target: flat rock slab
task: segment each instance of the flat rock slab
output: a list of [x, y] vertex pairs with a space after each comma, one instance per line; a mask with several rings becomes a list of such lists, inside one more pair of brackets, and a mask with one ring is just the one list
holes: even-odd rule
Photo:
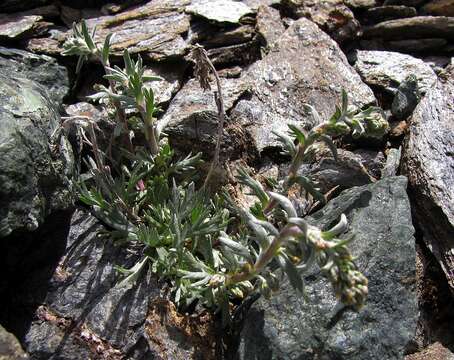
[[247, 316], [244, 328], [241, 334], [238, 358], [242, 360], [255, 359], [337, 359], [341, 360], [392, 359], [402, 359], [406, 345], [414, 335], [418, 314], [415, 286], [415, 249], [409, 201], [406, 192], [407, 181], [405, 177], [391, 177], [376, 183], [346, 190], [307, 220], [313, 223], [328, 228], [338, 221], [342, 212], [349, 218], [349, 232], [345, 236], [355, 234], [355, 238], [349, 245], [359, 267], [369, 279], [369, 294], [365, 307], [357, 313], [340, 310], [330, 285], [315, 269], [305, 278], [306, 292], [309, 298], [306, 302], [286, 283], [270, 301], [261, 299], [254, 305]]
[[[189, 16], [184, 11], [185, 6], [190, 4], [190, 0], [165, 0], [161, 1], [150, 1], [143, 5], [115, 15], [110, 15], [87, 19], [87, 25], [91, 30], [95, 25], [97, 28], [97, 33], [95, 37], [96, 42], [103, 43], [106, 36], [110, 33], [115, 33], [115, 37], [112, 40], [112, 50], [114, 54], [121, 55], [126, 47], [132, 53], [142, 53], [149, 58], [153, 60], [160, 60], [170, 58], [180, 57], [185, 53], [187, 45], [183, 37], [185, 33], [189, 30]], [[72, 31], [69, 31], [66, 36], [70, 35]]]
[[40, 27], [40, 23], [43, 18], [42, 16], [32, 15], [12, 15], [0, 14], [0, 39], [6, 39], [10, 40], [15, 39], [20, 39], [25, 37], [31, 34], [36, 31]]
[[46, 94], [54, 101], [56, 108], [62, 103], [69, 90], [69, 78], [67, 69], [59, 64], [54, 58], [44, 55], [37, 55], [26, 51], [15, 49], [11, 49], [0, 47], [0, 68], [14, 76], [14, 74], [35, 81], [46, 89]]
[[420, 92], [425, 93], [435, 82], [437, 78], [436, 74], [428, 64], [421, 60], [408, 55], [395, 52], [383, 51], [377, 51], [357, 50], [355, 54], [356, 60], [354, 67], [362, 78], [367, 84], [375, 86], [391, 94], [394, 94], [401, 82], [405, 80], [409, 75], [414, 74], [417, 79]]
[[210, 21], [225, 23], [238, 24], [243, 17], [247, 15], [251, 15], [255, 12], [251, 8], [244, 3], [230, 0], [195, 0], [190, 6], [186, 7], [186, 12], [193, 15], [200, 16]]
[[423, 6], [421, 10], [423, 13], [432, 15], [449, 16], [454, 16], [454, 1], [452, 0], [433, 0]]
[[386, 21], [364, 29], [363, 37], [366, 38], [378, 37], [391, 40], [423, 38], [441, 38], [452, 39], [454, 36], [454, 17], [438, 16], [419, 16], [415, 17]]
[[330, 117], [334, 110], [342, 89], [346, 90], [352, 103], [361, 107], [365, 105], [375, 103], [375, 98], [371, 90], [363, 83], [358, 75], [348, 63], [344, 55], [336, 43], [313, 23], [305, 18], [301, 18], [293, 23], [274, 45], [263, 59], [253, 64], [243, 75], [244, 80], [251, 84], [252, 94], [249, 98], [241, 99], [232, 111], [231, 116], [249, 131], [259, 152], [278, 145], [272, 131], [284, 132], [288, 129], [287, 124], [295, 123], [307, 128], [316, 125], [303, 109], [303, 104], [309, 104], [315, 107], [324, 119]]
[[450, 65], [422, 100], [416, 108], [411, 119], [409, 133], [404, 150], [403, 169], [409, 178], [416, 216], [422, 231], [423, 239], [439, 261], [447, 277], [450, 287], [454, 291], [454, 231], [454, 130], [453, 126], [454, 122], [454, 66]]

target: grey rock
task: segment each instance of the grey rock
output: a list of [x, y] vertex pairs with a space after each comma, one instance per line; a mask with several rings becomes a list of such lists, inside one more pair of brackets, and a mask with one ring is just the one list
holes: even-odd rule
[[[190, 149], [194, 152], [202, 151], [209, 154], [213, 149], [216, 141], [218, 119], [217, 110], [212, 91], [203, 91], [199, 84], [195, 79], [190, 79], [183, 87], [172, 100], [168, 109], [160, 121], [159, 126], [164, 132], [168, 134], [176, 147], [187, 150]], [[228, 112], [239, 98], [249, 89], [249, 84], [242, 79], [227, 79], [223, 78], [221, 81], [224, 99], [225, 112]], [[224, 142], [224, 146], [229, 146]], [[228, 142], [231, 140], [224, 139]], [[216, 86], [213, 82], [212, 86]]]
[[261, 60], [251, 65], [243, 75], [244, 80], [250, 83], [253, 92], [251, 96], [240, 100], [232, 111], [231, 117], [245, 128], [251, 134], [255, 146], [259, 152], [278, 145], [271, 131], [286, 132], [288, 123], [296, 123], [305, 127], [309, 128], [315, 125], [303, 108], [304, 103], [314, 106], [324, 119], [332, 115], [336, 102], [340, 97], [340, 92], [342, 88], [346, 89], [352, 103], [360, 107], [376, 102], [372, 91], [363, 83], [348, 62], [336, 43], [325, 34], [313, 23], [303, 18], [294, 22], [273, 46], [271, 51]]
[[388, 153], [387, 156], [386, 163], [383, 169], [382, 173], [382, 177], [389, 177], [396, 176], [400, 165], [401, 157], [401, 155], [402, 151], [400, 146], [399, 149], [391, 148]]
[[446, 39], [436, 38], [426, 38], [424, 39], [409, 39], [403, 40], [389, 41], [385, 43], [387, 48], [394, 51], [398, 51], [406, 53], [420, 53], [432, 51], [443, 51], [444, 46], [448, 44], [448, 42]]
[[16, 12], [31, 9], [35, 7], [41, 6], [44, 5], [50, 1], [46, 0], [29, 0], [25, 1], [19, 0], [3, 0], [1, 4], [0, 5], [0, 12], [7, 12], [5, 13]]
[[454, 96], [454, 66], [450, 65], [417, 106], [410, 121], [409, 134], [405, 144], [402, 164], [404, 173], [408, 176], [417, 221], [421, 227], [423, 240], [439, 262], [446, 275], [450, 288], [454, 291], [454, 254], [452, 250], [454, 246], [454, 191], [454, 158], [453, 154], [454, 136], [452, 129], [454, 118], [454, 110], [452, 100]]
[[260, 49], [258, 41], [254, 40], [245, 43], [210, 49], [207, 52], [209, 57], [213, 63], [216, 67], [220, 67], [236, 65], [241, 65], [246, 66], [251, 64], [256, 61], [260, 58]]
[[[184, 12], [184, 7], [190, 3], [190, 0], [164, 0], [158, 2], [154, 1], [150, 1], [143, 5], [130, 9], [118, 14], [96, 17], [87, 19], [87, 25], [90, 29], [96, 26], [98, 30], [94, 41], [102, 43], [109, 33], [115, 33], [116, 36], [112, 39], [112, 50], [113, 54], [120, 56], [126, 48], [132, 53], [143, 53], [143, 56], [156, 61], [165, 59], [182, 57], [187, 49], [187, 45], [184, 39], [184, 35], [189, 31], [189, 18], [191, 17]], [[71, 31], [67, 31], [66, 36], [70, 36]], [[57, 46], [62, 50], [60, 42]]]
[[396, 52], [382, 51], [367, 51], [358, 50], [356, 53], [356, 61], [354, 66], [365, 83], [375, 86], [382, 90], [394, 95], [398, 87], [409, 75], [413, 74], [417, 77], [419, 89], [421, 93], [425, 93], [434, 83], [437, 77], [433, 70], [425, 63], [421, 60], [408, 55], [402, 54]]
[[366, 9], [374, 7], [378, 5], [378, 1], [376, 0], [345, 0], [345, 4], [351, 8], [356, 9]]
[[421, 8], [421, 12], [425, 14], [433, 15], [450, 16], [454, 16], [454, 2], [451, 0], [432, 0], [426, 4]]
[[64, 136], [59, 133], [60, 120], [56, 104], [52, 104], [45, 94], [46, 90], [34, 82], [14, 75], [8, 70], [0, 69], [0, 182], [2, 186], [0, 190], [0, 236], [5, 236], [17, 229], [35, 230], [52, 211], [66, 208], [72, 204], [71, 190], [73, 171], [73, 160], [71, 147]]
[[[195, 343], [197, 335], [190, 336], [171, 320], [175, 314], [164, 310], [158, 320], [154, 311], [161, 290], [154, 275], [144, 270], [135, 284], [124, 285], [120, 281], [119, 273], [114, 266], [132, 267], [139, 258], [122, 247], [116, 246], [111, 238], [98, 236], [105, 229], [94, 217], [79, 209], [73, 213], [65, 242], [63, 256], [54, 270], [47, 289], [47, 295], [34, 314], [33, 320], [24, 337], [24, 345], [33, 359], [57, 359], [62, 360], [91, 359], [159, 359], [164, 358], [181, 359], [200, 358], [201, 354], [209, 354], [204, 347], [196, 348], [202, 342]], [[175, 344], [185, 344], [179, 347]]]
[[0, 40], [5, 40], [20, 39], [24, 38], [33, 34], [37, 34], [46, 24], [42, 22], [43, 18], [42, 16], [34, 15], [19, 15], [0, 14]]
[[376, 179], [381, 178], [382, 170], [385, 165], [385, 156], [381, 151], [364, 149], [358, 149], [353, 151], [353, 154], [358, 157], [363, 165], [367, 170], [370, 175]]
[[268, 7], [274, 6], [278, 6], [281, 4], [281, 0], [242, 0], [242, 2], [249, 6], [252, 10], [256, 11], [261, 6], [270, 6]]
[[150, 76], [158, 76], [162, 80], [145, 83], [145, 86], [152, 88], [155, 96], [155, 103], [160, 106], [168, 103], [178, 91], [181, 88], [184, 74], [186, 67], [182, 64], [171, 65], [169, 64], [154, 64], [146, 66], [145, 75]]
[[413, 7], [402, 6], [394, 5], [387, 6], [382, 6], [378, 7], [370, 8], [366, 11], [365, 15], [367, 19], [375, 23], [383, 21], [402, 18], [412, 17], [417, 15], [417, 10]]
[[279, 39], [281, 35], [285, 32], [285, 28], [283, 23], [281, 19], [280, 12], [273, 8], [266, 6], [261, 6], [258, 8], [256, 20], [257, 24], [257, 33], [261, 36], [263, 44], [268, 47], [272, 45], [273, 43]]
[[375, 181], [363, 163], [361, 156], [346, 150], [339, 149], [337, 162], [328, 151], [322, 151], [311, 165], [303, 166], [300, 171], [304, 175], [309, 176], [318, 186], [323, 193], [326, 193], [338, 185], [342, 190], [356, 186], [364, 185]]
[[208, 20], [223, 23], [227, 23], [238, 24], [244, 16], [253, 14], [253, 10], [244, 3], [230, 0], [195, 0], [191, 5], [186, 7], [186, 12], [194, 15], [203, 17]]
[[406, 193], [407, 180], [403, 177], [391, 177], [372, 184], [346, 190], [338, 197], [328, 203], [326, 207], [310, 217], [308, 221], [327, 228], [337, 221], [343, 212], [348, 216], [350, 227], [348, 234], [356, 235], [350, 246], [360, 268], [369, 279], [369, 294], [365, 307], [357, 313], [341, 310], [336, 305], [337, 301], [327, 281], [314, 269], [306, 278], [306, 292], [309, 298], [307, 303], [285, 283], [277, 294], [268, 301], [261, 299], [254, 305], [247, 316], [241, 337], [237, 359], [365, 359], [402, 359], [407, 342], [414, 336], [418, 314], [415, 287], [412, 281], [415, 275], [415, 252], [409, 200]]
[[419, 6], [425, 2], [425, 0], [385, 0], [384, 4], [385, 6], [392, 5], [415, 6], [413, 7], [415, 7]]
[[38, 83], [45, 89], [45, 93], [53, 100], [55, 104], [62, 104], [64, 97], [68, 94], [69, 88], [69, 81], [68, 72], [66, 68], [58, 64], [54, 58], [43, 55], [37, 55], [23, 50], [11, 49], [0, 47], [0, 71], [10, 74], [13, 78], [16, 74]]
[[386, 21], [364, 29], [363, 34], [364, 38], [380, 37], [380, 38], [393, 40], [423, 38], [441, 38], [452, 39], [454, 35], [454, 18], [445, 16], [418, 16], [416, 17], [406, 18]]
[[300, 18], [305, 17], [314, 22], [323, 30], [329, 34], [337, 42], [342, 43], [356, 39], [361, 33], [360, 24], [355, 18], [352, 11], [345, 5], [343, 0], [327, 0], [323, 1], [315, 0], [281, 0], [281, 7], [293, 17]]
[[411, 115], [413, 111], [416, 107], [419, 102], [421, 97], [418, 87], [418, 81], [415, 75], [409, 75], [399, 86], [393, 100], [392, 104], [391, 111], [396, 120], [402, 120]]
[[25, 360], [29, 359], [27, 355], [24, 352], [19, 342], [15, 336], [7, 331], [0, 325], [0, 359], [5, 360]]

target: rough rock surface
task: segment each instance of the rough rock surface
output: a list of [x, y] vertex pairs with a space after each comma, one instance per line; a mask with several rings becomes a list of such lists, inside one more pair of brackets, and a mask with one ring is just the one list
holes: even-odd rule
[[[114, 245], [110, 238], [100, 238], [97, 233], [103, 228], [94, 217], [80, 210], [76, 210], [72, 216], [70, 228], [66, 241], [66, 249], [50, 281], [50, 288], [43, 303], [37, 308], [34, 319], [25, 336], [24, 346], [34, 359], [46, 359], [50, 357], [65, 360], [97, 358], [113, 360], [120, 359], [159, 359], [163, 358], [182, 359], [196, 358], [202, 354], [208, 359], [214, 359], [212, 354], [214, 350], [205, 344], [215, 336], [213, 331], [205, 333], [203, 329], [212, 329], [199, 318], [200, 328], [194, 323], [192, 331], [200, 331], [200, 337], [205, 336], [206, 343], [195, 335], [189, 337], [182, 325], [192, 322], [178, 314], [165, 301], [159, 300], [160, 287], [154, 277], [144, 272], [136, 285], [121, 285], [118, 273], [115, 269], [116, 265], [131, 267], [137, 258], [121, 248]], [[162, 316], [167, 313], [167, 319]], [[164, 306], [170, 307], [167, 311]]]
[[96, 18], [87, 19], [87, 24], [90, 29], [96, 26], [98, 30], [94, 41], [103, 42], [106, 36], [110, 33], [115, 33], [116, 36], [112, 39], [112, 49], [114, 53], [121, 55], [124, 49], [128, 48], [131, 53], [144, 53], [148, 57], [154, 60], [160, 60], [173, 57], [182, 56], [186, 49], [186, 44], [183, 38], [183, 34], [189, 30], [189, 15], [184, 13], [184, 7], [190, 3], [190, 0], [164, 0], [162, 1], [151, 1], [139, 7], [133, 8], [119, 14], [103, 16]]
[[340, 43], [356, 39], [361, 33], [359, 22], [356, 20], [351, 10], [346, 6], [342, 0], [327, 0], [323, 1], [313, 0], [281, 0], [281, 7], [293, 17], [300, 18], [305, 17], [317, 24], [323, 30], [329, 34]]
[[324, 208], [310, 217], [310, 221], [328, 227], [337, 221], [342, 212], [349, 218], [350, 233], [357, 234], [351, 244], [352, 253], [358, 257], [357, 264], [369, 279], [369, 296], [365, 307], [358, 313], [340, 310], [336, 305], [337, 301], [327, 281], [314, 269], [306, 278], [306, 290], [309, 300], [305, 303], [287, 283], [270, 301], [261, 298], [253, 307], [248, 315], [242, 332], [238, 355], [238, 359], [350, 359], [402, 359], [407, 342], [413, 337], [418, 313], [414, 286], [415, 276], [415, 252], [410, 207], [406, 191], [407, 180], [403, 177], [391, 177], [370, 185], [349, 189], [333, 200]]
[[444, 74], [440, 75], [439, 81], [430, 89], [415, 110], [412, 116], [404, 153], [403, 168], [408, 177], [416, 216], [422, 229], [422, 236], [425, 242], [440, 263], [446, 275], [450, 287], [454, 292], [454, 254], [452, 250], [454, 246], [454, 170], [454, 158], [453, 154], [454, 142], [453, 124], [454, 120], [454, 108], [452, 100], [454, 96], [454, 66], [450, 65]]
[[273, 8], [266, 6], [259, 6], [256, 19], [257, 23], [257, 31], [259, 35], [260, 35], [265, 46], [271, 46], [275, 41], [279, 39], [281, 35], [285, 32], [285, 28], [281, 19], [279, 11]]
[[454, 16], [454, 2], [451, 0], [433, 0], [426, 4], [421, 9], [423, 13], [432, 15], [449, 16]]
[[41, 22], [43, 16], [33, 15], [16, 15], [0, 14], [0, 40], [5, 40], [20, 39], [26, 37], [30, 35], [38, 32], [44, 23]]
[[415, 75], [410, 75], [400, 84], [397, 90], [392, 103], [391, 111], [396, 120], [400, 120], [404, 119], [410, 115], [416, 107], [421, 98], [418, 87], [418, 83], [417, 79]]
[[25, 360], [29, 358], [24, 352], [19, 342], [15, 337], [15, 336], [8, 332], [0, 325], [0, 359], [5, 360]]
[[346, 90], [352, 102], [359, 106], [374, 103], [375, 99], [372, 92], [360, 79], [348, 62], [336, 43], [331, 39], [309, 20], [303, 18], [294, 22], [273, 46], [271, 50], [262, 60], [255, 63], [244, 73], [243, 78], [250, 83], [253, 90], [252, 96], [240, 100], [233, 110], [231, 116], [250, 132], [257, 148], [260, 152], [267, 148], [278, 145], [271, 131], [287, 131], [287, 123], [297, 123], [306, 127], [311, 127], [315, 125], [303, 108], [304, 103], [312, 105], [325, 119], [332, 115], [334, 110], [335, 100], [340, 98], [340, 92], [342, 88]]
[[402, 18], [412, 17], [417, 15], [417, 11], [414, 7], [400, 6], [379, 6], [381, 7], [376, 7], [368, 9], [365, 14], [366, 18], [371, 21], [375, 23], [390, 20]]
[[395, 94], [398, 87], [408, 76], [414, 74], [417, 78], [420, 93], [425, 93], [433, 85], [437, 78], [435, 73], [430, 66], [423, 61], [414, 57], [396, 52], [382, 51], [369, 51], [357, 50], [355, 54], [356, 61], [354, 66], [365, 83], [375, 86], [391, 94]]
[[[170, 103], [169, 107], [159, 124], [160, 128], [170, 136], [172, 142], [179, 148], [184, 149], [190, 147], [194, 153], [200, 151], [207, 153], [214, 149], [216, 139], [218, 119], [217, 110], [212, 91], [204, 91], [195, 79], [192, 79], [187, 82]], [[231, 79], [221, 78], [224, 100], [225, 111], [228, 112], [239, 98], [249, 89], [249, 84], [242, 79], [236, 78]], [[231, 139], [226, 138], [223, 146], [229, 146]], [[212, 86], [216, 86], [213, 82]]]
[[46, 90], [32, 81], [16, 76], [11, 77], [11, 71], [1, 69], [0, 76], [0, 181], [2, 185], [0, 189], [0, 236], [5, 236], [16, 229], [23, 228], [34, 231], [51, 211], [67, 207], [72, 202], [70, 194], [72, 171], [72, 152], [68, 143], [64, 136], [56, 136], [51, 139], [52, 134], [58, 134], [59, 118], [57, 107], [45, 96]]
[[454, 18], [445, 16], [418, 16], [416, 17], [406, 18], [386, 21], [364, 29], [363, 35], [365, 38], [378, 37], [395, 40], [402, 39], [430, 38], [437, 37], [451, 39], [454, 35]]
[[69, 81], [68, 72], [66, 68], [58, 64], [54, 58], [48, 56], [35, 54], [21, 50], [0, 47], [0, 69], [3, 73], [7, 73], [13, 77], [17, 75], [36, 82], [46, 89], [46, 94], [53, 100], [55, 104], [61, 104], [64, 98], [67, 94], [69, 90]]
[[253, 14], [253, 10], [244, 3], [230, 0], [195, 0], [190, 6], [186, 7], [186, 12], [194, 15], [203, 17], [210, 21], [214, 21], [216, 22], [237, 24], [244, 16]]

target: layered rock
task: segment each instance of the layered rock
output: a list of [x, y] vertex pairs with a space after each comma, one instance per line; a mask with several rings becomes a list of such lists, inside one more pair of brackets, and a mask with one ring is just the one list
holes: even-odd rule
[[414, 335], [418, 313], [415, 290], [415, 251], [410, 206], [406, 192], [407, 180], [403, 177], [391, 177], [373, 184], [347, 190], [308, 219], [312, 222], [327, 228], [336, 222], [343, 212], [349, 219], [350, 229], [347, 235], [356, 234], [350, 246], [360, 268], [369, 279], [369, 295], [365, 307], [357, 313], [336, 306], [337, 301], [331, 290], [329, 283], [314, 268], [305, 279], [305, 291], [308, 297], [307, 302], [295, 293], [288, 284], [284, 284], [278, 294], [269, 301], [261, 298], [249, 312], [242, 332], [238, 354], [238, 359], [268, 359], [272, 358], [293, 359], [369, 359], [373, 358], [392, 359], [402, 359], [407, 344]]
[[341, 88], [346, 90], [352, 103], [360, 107], [374, 103], [375, 99], [372, 92], [360, 79], [348, 62], [336, 43], [331, 39], [309, 20], [302, 18], [295, 22], [280, 38], [271, 48], [270, 52], [261, 60], [253, 64], [243, 75], [244, 80], [251, 84], [252, 96], [239, 100], [231, 114], [232, 118], [239, 123], [250, 132], [256, 147], [260, 152], [269, 147], [275, 147], [277, 143], [271, 131], [286, 132], [288, 123], [295, 123], [307, 128], [316, 125], [304, 108], [303, 104], [310, 104], [326, 119], [333, 114], [336, 99], [340, 97]]
[[436, 80], [437, 76], [428, 64], [419, 59], [413, 57], [409, 55], [401, 54], [396, 52], [382, 51], [366, 51], [358, 50], [355, 54], [356, 61], [354, 66], [365, 83], [376, 87], [391, 94], [395, 94], [399, 85], [410, 75], [415, 75], [417, 79], [419, 91], [423, 93], [430, 89]]
[[0, 192], [0, 236], [6, 236], [16, 229], [34, 230], [43, 222], [45, 217], [54, 210], [68, 207], [72, 203], [71, 188], [71, 180], [73, 173], [72, 151], [66, 139], [61, 133], [58, 111], [58, 104], [53, 104], [45, 94], [46, 90], [36, 83], [11, 73], [11, 69], [0, 69], [0, 178], [2, 185]]
[[404, 153], [403, 166], [404, 171], [408, 175], [416, 217], [421, 228], [424, 241], [440, 263], [447, 277], [450, 287], [454, 292], [454, 255], [452, 251], [454, 247], [454, 239], [452, 235], [454, 231], [454, 158], [452, 150], [454, 146], [454, 133], [452, 129], [454, 118], [454, 110], [452, 101], [454, 94], [454, 68], [452, 64], [426, 94], [415, 110], [411, 119], [409, 131]]

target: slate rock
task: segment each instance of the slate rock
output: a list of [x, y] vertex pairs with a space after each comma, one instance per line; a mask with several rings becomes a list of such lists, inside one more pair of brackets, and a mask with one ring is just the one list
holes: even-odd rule
[[345, 4], [349, 7], [353, 9], [363, 10], [366, 9], [370, 8], [375, 7], [378, 5], [378, 1], [376, 0], [345, 0]]
[[287, 123], [294, 123], [310, 128], [315, 125], [310, 117], [303, 108], [304, 103], [312, 105], [321, 115], [324, 120], [330, 117], [333, 113], [342, 88], [346, 90], [352, 103], [360, 107], [374, 103], [375, 99], [372, 92], [360, 79], [354, 70], [348, 63], [344, 55], [336, 43], [324, 33], [313, 23], [305, 18], [301, 18], [293, 23], [274, 45], [269, 53], [252, 65], [243, 73], [242, 78], [251, 84], [252, 95], [239, 100], [232, 112], [231, 117], [240, 124], [250, 133], [256, 148], [260, 152], [267, 148], [278, 146], [272, 131], [284, 132], [288, 130]]
[[386, 47], [390, 50], [407, 53], [413, 53], [436, 52], [444, 51], [444, 47], [449, 43], [446, 39], [438, 38], [425, 38], [423, 39], [411, 39], [390, 41], [386, 42]]
[[454, 35], [454, 18], [445, 16], [418, 16], [414, 17], [385, 21], [370, 27], [364, 28], [363, 34], [364, 38], [380, 37], [380, 38], [393, 40], [423, 38], [441, 38], [452, 39]]
[[413, 110], [415, 109], [421, 98], [418, 87], [418, 81], [415, 75], [409, 75], [399, 86], [393, 100], [392, 104], [391, 111], [396, 120], [401, 120], [407, 117], [412, 114]]
[[293, 18], [305, 17], [317, 24], [323, 30], [331, 36], [336, 42], [342, 43], [356, 39], [361, 33], [360, 24], [355, 18], [353, 12], [346, 6], [342, 0], [327, 0], [323, 1], [315, 0], [281, 0], [281, 8]]
[[53, 104], [45, 94], [46, 90], [36, 83], [12, 74], [11, 70], [0, 69], [0, 181], [3, 185], [0, 189], [0, 236], [6, 236], [16, 229], [35, 230], [53, 210], [68, 208], [72, 202], [71, 190], [72, 186], [73, 166], [72, 150], [67, 140], [59, 131], [60, 121], [57, 104]]
[[421, 7], [421, 12], [424, 14], [434, 15], [449, 16], [454, 16], [454, 1], [452, 0], [433, 0]]
[[199, 16], [211, 21], [222, 23], [227, 23], [238, 24], [243, 17], [249, 15], [253, 15], [253, 10], [244, 3], [230, 0], [195, 0], [191, 5], [186, 7], [186, 12], [194, 15]]
[[[167, 134], [176, 147], [187, 151], [189, 148], [193, 152], [201, 151], [205, 153], [211, 153], [214, 148], [216, 142], [218, 119], [218, 115], [212, 91], [203, 91], [199, 84], [195, 79], [190, 79], [182, 88], [173, 99], [170, 104], [168, 109], [160, 121], [158, 126]], [[224, 103], [225, 111], [228, 112], [239, 98], [249, 89], [249, 84], [242, 79], [235, 78], [231, 79], [221, 78], [222, 89], [224, 98]], [[224, 133], [226, 143], [224, 142], [223, 146], [228, 146], [231, 141], [226, 133]], [[216, 85], [212, 82], [212, 89]]]
[[36, 82], [44, 88], [47, 96], [49, 96], [56, 106], [62, 103], [64, 98], [68, 94], [69, 88], [69, 79], [67, 69], [63, 66], [59, 65], [57, 61], [53, 58], [45, 55], [37, 55], [26, 51], [15, 49], [9, 49], [4, 47], [0, 47], [0, 70], [13, 76], [16, 74], [20, 76]]
[[25, 1], [21, 0], [3, 0], [0, 5], [0, 12], [7, 12], [5, 13], [16, 12], [31, 9], [40, 6], [44, 5], [50, 1], [48, 0], [29, 0]]
[[281, 19], [280, 12], [273, 8], [266, 6], [261, 6], [258, 8], [256, 20], [257, 24], [257, 32], [261, 37], [262, 43], [266, 46], [270, 46], [279, 39], [281, 35], [285, 32], [285, 28], [283, 23]]
[[382, 173], [382, 177], [389, 177], [396, 176], [400, 165], [402, 151], [400, 146], [398, 149], [393, 148], [389, 149], [387, 156], [386, 163], [383, 169]]
[[410, 75], [414, 74], [418, 81], [419, 90], [423, 94], [433, 85], [436, 80], [437, 76], [428, 64], [419, 59], [415, 58], [411, 56], [395, 52], [383, 51], [379, 51], [357, 50], [355, 54], [356, 61], [354, 66], [365, 83], [378, 88], [392, 95], [396, 93], [398, 86]]
[[[191, 322], [190, 318], [164, 309], [158, 318], [156, 312], [156, 302], [163, 301], [159, 296], [161, 289], [154, 275], [144, 270], [135, 283], [123, 284], [115, 266], [132, 267], [140, 258], [123, 247], [117, 246], [109, 236], [99, 236], [105, 229], [93, 216], [78, 208], [72, 215], [66, 239], [61, 239], [65, 246], [63, 254], [50, 279], [45, 299], [39, 304], [24, 337], [24, 346], [33, 359], [57, 359], [62, 360], [91, 359], [150, 359], [173, 358], [177, 359], [200, 358], [201, 354], [208, 355], [212, 352], [207, 350], [197, 335], [198, 329], [196, 324], [192, 327], [194, 334], [188, 334], [171, 321], [178, 315], [181, 325]], [[202, 332], [210, 326], [204, 323], [200, 330], [207, 338], [215, 336]], [[155, 330], [151, 334], [150, 325]], [[206, 359], [215, 359], [207, 355]]]
[[15, 336], [7, 331], [0, 324], [0, 359], [9, 360], [25, 360], [30, 359], [24, 352], [19, 342]]
[[417, 10], [413, 7], [402, 6], [394, 5], [388, 6], [382, 6], [378, 7], [370, 8], [365, 12], [365, 16], [369, 20], [375, 23], [389, 20], [403, 18], [412, 17], [417, 15]]
[[369, 279], [369, 295], [365, 306], [357, 313], [342, 310], [336, 306], [337, 301], [327, 281], [314, 269], [305, 277], [306, 291], [309, 298], [306, 302], [286, 283], [282, 285], [281, 290], [268, 301], [261, 298], [249, 311], [240, 338], [240, 344], [237, 359], [365, 359], [402, 359], [406, 345], [414, 335], [418, 314], [414, 282], [415, 270], [415, 249], [409, 201], [406, 192], [407, 179], [403, 177], [391, 177], [372, 184], [347, 190], [327, 204], [324, 208], [307, 219], [311, 222], [327, 228], [337, 222], [341, 214], [345, 213], [349, 220], [349, 232], [345, 236], [356, 234], [350, 246], [359, 267]]
[[454, 118], [454, 109], [452, 100], [454, 96], [454, 66], [450, 65], [428, 92], [416, 108], [410, 121], [409, 134], [404, 149], [404, 155], [402, 163], [403, 171], [408, 177], [416, 218], [422, 231], [423, 240], [439, 262], [446, 275], [450, 287], [454, 292], [454, 254], [452, 250], [454, 246], [454, 197], [454, 158], [453, 154], [454, 140], [454, 133], [452, 129]]
[[0, 40], [16, 40], [26, 38], [38, 34], [45, 28], [47, 24], [42, 21], [44, 17], [37, 15], [25, 15], [15, 14], [11, 15], [7, 14], [0, 14]]

